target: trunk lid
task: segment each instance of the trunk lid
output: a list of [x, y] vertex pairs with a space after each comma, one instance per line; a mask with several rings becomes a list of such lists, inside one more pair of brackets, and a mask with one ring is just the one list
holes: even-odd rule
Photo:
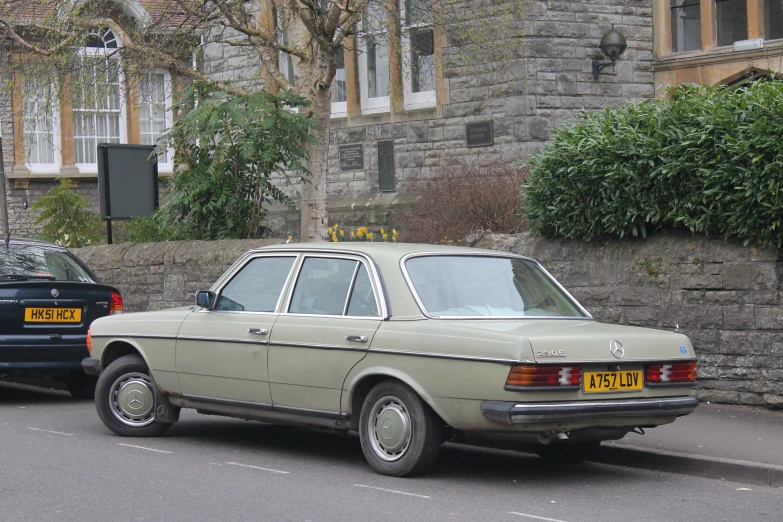
[[24, 335], [86, 334], [90, 324], [96, 319], [109, 314], [112, 296], [116, 289], [103, 284], [83, 282], [40, 280], [27, 281], [0, 281], [0, 341], [11, 341], [8, 337]]

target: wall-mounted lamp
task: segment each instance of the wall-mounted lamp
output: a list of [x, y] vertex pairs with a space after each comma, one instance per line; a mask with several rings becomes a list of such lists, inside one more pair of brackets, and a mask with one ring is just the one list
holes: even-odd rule
[[596, 59], [592, 61], [592, 70], [593, 80], [599, 79], [600, 71], [609, 66], [614, 67], [618, 58], [622, 55], [627, 47], [626, 39], [623, 35], [613, 27], [603, 35], [600, 41], [599, 48], [604, 55], [611, 60], [609, 63], [602, 63]]

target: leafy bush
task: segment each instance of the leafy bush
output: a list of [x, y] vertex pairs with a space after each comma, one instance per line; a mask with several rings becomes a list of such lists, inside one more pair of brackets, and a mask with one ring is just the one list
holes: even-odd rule
[[33, 203], [32, 209], [40, 213], [34, 225], [43, 224], [41, 235], [42, 239], [68, 247], [78, 248], [98, 242], [103, 234], [101, 220], [98, 212], [92, 210], [84, 196], [70, 189], [71, 179], [67, 178], [60, 178], [60, 184]]
[[544, 235], [588, 239], [600, 236], [644, 236], [661, 228], [683, 228], [693, 232], [737, 238], [775, 248], [782, 248], [783, 191], [783, 81], [759, 81], [739, 89], [690, 85], [670, 89], [670, 98], [627, 104], [619, 108], [581, 114], [575, 123], [562, 127], [551, 144], [530, 160], [530, 177], [524, 198], [526, 214], [533, 229]]
[[270, 180], [274, 172], [305, 174], [306, 146], [313, 142], [309, 133], [313, 121], [305, 115], [294, 112], [290, 108], [303, 106], [304, 100], [287, 94], [278, 95], [260, 92], [245, 96], [223, 92], [208, 91], [204, 86], [195, 85], [184, 102], [174, 108], [186, 112], [177, 121], [168, 135], [168, 143], [162, 144], [160, 150], [172, 145], [176, 149], [175, 164], [185, 168], [172, 178], [160, 217], [162, 226], [176, 230], [178, 237], [199, 239], [254, 238], [263, 236], [264, 204], [274, 201], [288, 203], [287, 195]]
[[402, 196], [409, 201], [407, 208], [399, 214], [396, 222], [406, 242], [427, 243], [448, 242], [461, 239], [471, 234], [491, 232], [502, 233], [516, 233], [523, 227], [523, 221], [520, 217], [521, 203], [518, 193], [525, 179], [525, 171], [500, 163], [481, 165], [474, 163], [457, 167], [442, 176], [418, 180], [406, 185]]
[[152, 216], [136, 217], [126, 221], [113, 221], [112, 225], [113, 229], [113, 243], [123, 243], [127, 242], [140, 243], [163, 242], [178, 239], [176, 230], [162, 225], [160, 212]]

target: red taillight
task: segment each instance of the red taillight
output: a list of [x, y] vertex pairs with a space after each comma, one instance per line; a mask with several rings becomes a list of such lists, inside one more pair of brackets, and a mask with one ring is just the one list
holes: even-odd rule
[[87, 351], [91, 353], [92, 349], [91, 334], [91, 329], [88, 329], [86, 340]]
[[581, 386], [581, 367], [567, 366], [513, 366], [510, 371], [506, 382], [506, 386], [525, 387], [556, 386]]
[[659, 364], [645, 365], [645, 381], [649, 383], [687, 383], [696, 381], [696, 362], [689, 362], [685, 363]]
[[111, 298], [110, 315], [119, 314], [123, 313], [123, 301], [122, 297], [119, 293], [113, 292]]

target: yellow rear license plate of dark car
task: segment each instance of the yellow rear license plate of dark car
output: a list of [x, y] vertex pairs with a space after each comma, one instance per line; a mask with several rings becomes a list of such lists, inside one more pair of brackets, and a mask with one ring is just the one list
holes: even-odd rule
[[624, 371], [583, 372], [583, 388], [585, 393], [594, 393], [620, 391], [639, 391], [643, 389], [643, 379], [642, 370], [627, 370]]
[[81, 323], [82, 310], [78, 308], [25, 308], [25, 322], [30, 323]]

